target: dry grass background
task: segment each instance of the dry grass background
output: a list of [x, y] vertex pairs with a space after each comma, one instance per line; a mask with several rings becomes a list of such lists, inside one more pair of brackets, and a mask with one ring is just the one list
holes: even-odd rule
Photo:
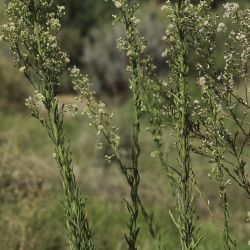
[[[1, 123], [0, 128], [0, 152], [1, 158], [0, 165], [0, 230], [1, 250], [18, 249], [22, 250], [37, 249], [68, 249], [62, 207], [60, 203], [63, 200], [59, 177], [55, 163], [51, 153], [53, 149], [50, 144], [46, 133], [35, 120], [25, 115], [8, 115], [0, 114]], [[104, 144], [104, 152], [99, 150], [97, 145], [101, 138], [96, 137], [96, 132], [89, 127], [87, 121], [82, 120], [68, 116], [66, 120], [66, 128], [68, 137], [71, 141], [74, 159], [75, 172], [82, 191], [88, 198], [88, 212], [98, 249], [104, 250], [121, 249], [125, 247], [123, 239], [126, 210], [123, 198], [128, 197], [128, 188], [115, 162], [108, 166], [103, 159], [106, 148]], [[174, 203], [164, 172], [156, 159], [149, 156], [153, 148], [151, 137], [147, 131], [142, 131], [141, 139], [142, 147], [142, 154], [140, 162], [142, 173], [142, 179], [140, 191], [146, 206], [151, 207], [155, 214], [155, 218], [163, 235], [164, 245], [170, 249], [178, 249], [178, 240], [176, 236], [176, 230], [168, 215], [168, 211], [174, 208]], [[222, 219], [217, 192], [217, 188], [207, 176], [210, 166], [208, 162], [196, 156], [194, 160], [198, 183], [204, 196], [204, 201], [197, 199], [198, 212], [203, 225], [202, 229], [205, 238], [199, 249], [218, 250], [223, 248], [221, 219]], [[248, 249], [247, 245], [250, 227], [246, 220], [249, 204], [244, 193], [233, 185], [230, 189], [230, 206], [232, 213], [232, 228], [235, 238], [239, 239], [242, 249]], [[116, 110], [118, 124], [123, 135], [124, 158], [129, 160], [130, 144], [128, 137], [130, 130], [126, 125], [129, 118], [130, 108], [129, 104]], [[139, 243], [140, 249], [148, 250], [154, 249], [148, 233], [142, 224], [142, 236]], [[175, 160], [175, 152], [170, 142], [167, 149], [171, 159]], [[210, 212], [205, 204], [209, 201]]]

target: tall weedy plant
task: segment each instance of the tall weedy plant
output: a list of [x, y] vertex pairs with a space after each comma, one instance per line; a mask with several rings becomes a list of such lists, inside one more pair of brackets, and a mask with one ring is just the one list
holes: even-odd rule
[[105, 109], [105, 104], [101, 102], [97, 102], [94, 96], [95, 94], [92, 90], [92, 86], [87, 76], [83, 76], [76, 67], [71, 70], [71, 75], [75, 88], [80, 94], [80, 99], [87, 100], [87, 108], [84, 113], [90, 118], [91, 124], [98, 130], [98, 134], [102, 134], [106, 139], [113, 152], [112, 156], [105, 156], [109, 162], [113, 158], [118, 161], [121, 171], [125, 177], [130, 189], [130, 201], [126, 202], [129, 215], [128, 232], [125, 236], [126, 241], [129, 249], [137, 249], [137, 240], [139, 232], [138, 219], [139, 213], [141, 212], [146, 223], [149, 231], [152, 237], [155, 241], [158, 249], [161, 249], [160, 238], [158, 234], [156, 226], [153, 221], [153, 214], [147, 211], [139, 195], [140, 174], [139, 163], [140, 149], [139, 138], [141, 123], [141, 118], [143, 110], [143, 90], [144, 84], [151, 80], [145, 77], [145, 66], [150, 66], [148, 58], [144, 58], [143, 53], [146, 47], [144, 39], [139, 34], [137, 27], [139, 21], [134, 14], [139, 6], [137, 1], [127, 1], [114, 1], [115, 6], [118, 8], [120, 16], [114, 16], [115, 20], [124, 23], [126, 30], [126, 37], [119, 39], [119, 47], [125, 50], [130, 64], [128, 68], [132, 75], [130, 79], [130, 87], [132, 92], [134, 109], [133, 113], [132, 134], [132, 151], [131, 166], [127, 166], [123, 163], [120, 150], [120, 138], [118, 135], [118, 128], [113, 124], [112, 119], [113, 114], [109, 114]]
[[[214, 162], [214, 166], [211, 177], [215, 177], [219, 187], [219, 194], [224, 215], [224, 235], [225, 249], [231, 249], [237, 246], [236, 242], [231, 238], [229, 227], [229, 210], [227, 190], [227, 186], [233, 181], [246, 191], [249, 197], [249, 181], [245, 167], [246, 163], [245, 157], [246, 147], [249, 141], [248, 116], [249, 111], [248, 98], [248, 82], [249, 74], [248, 70], [250, 54], [249, 53], [250, 32], [249, 28], [250, 14], [249, 10], [240, 10], [238, 4], [234, 3], [229, 3], [224, 5], [225, 11], [223, 15], [224, 19], [229, 23], [231, 28], [223, 22], [219, 21], [219, 17], [213, 17], [207, 14], [207, 25], [206, 30], [202, 36], [196, 36], [195, 42], [197, 50], [197, 54], [200, 58], [200, 63], [197, 64], [199, 75], [198, 83], [201, 88], [201, 103], [197, 103], [197, 119], [202, 126], [194, 130], [194, 134], [202, 140], [203, 147], [193, 150], [197, 153], [210, 158]], [[215, 52], [216, 54], [216, 38], [219, 33], [225, 39], [224, 52], [224, 67], [220, 70], [216, 70]]]
[[179, 231], [182, 249], [196, 249], [202, 237], [198, 235], [199, 228], [197, 221], [195, 210], [195, 192], [194, 194], [195, 180], [194, 173], [190, 158], [191, 148], [191, 130], [192, 126], [191, 89], [193, 84], [189, 78], [189, 66], [188, 59], [191, 49], [190, 41], [194, 34], [193, 29], [193, 19], [198, 10], [202, 6], [199, 4], [195, 9], [189, 1], [179, 0], [173, 5], [169, 2], [164, 5], [163, 9], [167, 10], [170, 23], [163, 38], [166, 42], [167, 48], [163, 55], [167, 57], [167, 61], [170, 67], [171, 75], [163, 84], [166, 86], [164, 99], [168, 99], [168, 106], [163, 102], [162, 110], [164, 110], [165, 117], [162, 124], [157, 126], [167, 126], [171, 128], [175, 137], [175, 143], [178, 153], [178, 166], [174, 167], [175, 171], [171, 173], [173, 183], [172, 187], [174, 188], [176, 197], [176, 206], [177, 218], [171, 213], [172, 218]]
[[[1, 39], [10, 44], [15, 65], [25, 75], [36, 91], [35, 96], [28, 98], [26, 103], [30, 110], [32, 116], [39, 120], [46, 129], [55, 147], [55, 151], [53, 155], [57, 162], [61, 177], [65, 196], [64, 207], [68, 230], [71, 249], [78, 250], [95, 249], [85, 211], [85, 200], [81, 195], [75, 179], [72, 167], [72, 161], [69, 143], [65, 139], [65, 135], [63, 117], [64, 107], [58, 104], [57, 92], [61, 76], [69, 60], [66, 54], [61, 51], [56, 36], [60, 26], [59, 18], [64, 14], [64, 7], [56, 5], [53, 0], [13, 0], [8, 3], [7, 12], [9, 22], [1, 26]], [[46, 113], [42, 114], [40, 109], [42, 105], [45, 109]]]
[[[224, 215], [224, 232], [225, 248], [230, 249], [236, 246], [236, 242], [232, 240], [229, 231], [229, 209], [226, 188], [232, 179], [249, 194], [249, 181], [245, 168], [246, 162], [243, 157], [249, 138], [248, 123], [247, 119], [249, 110], [248, 103], [248, 92], [249, 38], [249, 10], [240, 10], [238, 3], [224, 4], [226, 10], [223, 16], [214, 16], [210, 8], [210, 1], [203, 1], [195, 5], [187, 1], [178, 1], [174, 4], [167, 2], [163, 7], [169, 18], [170, 23], [163, 38], [167, 45], [167, 49], [162, 53], [171, 69], [171, 75], [162, 82], [162, 86], [157, 88], [151, 88], [157, 98], [149, 105], [148, 113], [151, 118], [151, 132], [153, 132], [158, 149], [157, 153], [170, 178], [177, 200], [177, 221], [172, 217], [180, 232], [182, 249], [196, 249], [201, 238], [197, 238], [196, 223], [194, 219], [195, 209], [192, 193], [195, 187], [200, 192], [194, 177], [194, 171], [190, 161], [191, 151], [210, 158], [217, 167], [212, 170], [219, 187], [219, 194]], [[176, 139], [176, 147], [179, 153], [179, 168], [169, 164], [164, 156], [163, 147], [164, 127], [171, 128]], [[225, 66], [222, 71], [217, 70], [215, 56], [218, 47], [217, 38], [220, 32], [225, 32]], [[189, 69], [189, 59], [191, 54], [196, 54], [198, 82], [191, 80]], [[229, 31], [224, 23], [219, 20], [224, 17], [232, 21], [234, 29]], [[190, 92], [198, 87], [200, 88], [200, 99], [194, 99]], [[197, 139], [203, 144], [197, 150]], [[244, 90], [238, 86], [244, 81]], [[151, 107], [157, 107], [162, 115], [154, 109]], [[243, 112], [238, 111], [240, 106]], [[153, 82], [158, 85], [158, 81]]]
[[[170, 3], [166, 4], [163, 9], [170, 13], [171, 22], [163, 39], [167, 41], [168, 46], [163, 55], [167, 57], [167, 61], [172, 69], [174, 67], [177, 77], [166, 81], [166, 99], [170, 100], [168, 121], [173, 117], [177, 117], [175, 123], [181, 120], [175, 114], [176, 110], [181, 113], [185, 110], [183, 106], [183, 88], [178, 85], [178, 78], [183, 75], [182, 66], [182, 60], [178, 61], [179, 55], [184, 55], [186, 66], [185, 76], [188, 83], [186, 91], [188, 104], [186, 108], [187, 112], [187, 124], [189, 131], [185, 136], [189, 138], [189, 155], [193, 151], [209, 158], [214, 162], [215, 166], [212, 171], [219, 186], [219, 194], [224, 215], [224, 235], [225, 249], [230, 249], [237, 246], [236, 242], [231, 238], [229, 230], [229, 213], [228, 198], [226, 189], [232, 179], [249, 194], [249, 182], [245, 166], [244, 153], [249, 140], [248, 121], [249, 108], [248, 103], [248, 95], [249, 39], [249, 10], [240, 10], [238, 4], [230, 3], [223, 5], [226, 10], [223, 16], [214, 16], [209, 6], [210, 1], [201, 1], [197, 6], [188, 1], [177, 1], [174, 9]], [[215, 56], [218, 47], [217, 38], [220, 32], [224, 32], [225, 46], [224, 55], [225, 65], [223, 70], [217, 70]], [[198, 79], [197, 83], [189, 80], [188, 61], [192, 53], [196, 53]], [[190, 96], [190, 89], [196, 89], [195, 85], [200, 86], [200, 100]], [[231, 19], [231, 30], [224, 23], [219, 20], [223, 18]], [[191, 168], [191, 185], [197, 185]], [[202, 143], [202, 147], [196, 148], [197, 139]], [[182, 105], [176, 106], [178, 100], [182, 101]], [[178, 46], [179, 40], [184, 46]], [[239, 86], [243, 81], [244, 88]], [[196, 138], [192, 144], [191, 138]], [[179, 132], [178, 138], [183, 137]], [[181, 175], [186, 171], [180, 170]], [[181, 52], [183, 47], [186, 53]], [[182, 5], [183, 11], [179, 11]], [[194, 249], [190, 246], [186, 249]], [[190, 87], [190, 82], [194, 83]], [[196, 248], [197, 244], [192, 247]]]
[[[199, 83], [202, 93], [202, 100], [206, 103], [200, 109], [198, 121], [199, 119], [203, 126], [207, 127], [208, 123], [209, 114], [217, 121], [214, 131], [217, 131], [222, 140], [220, 146], [223, 152], [223, 166], [224, 172], [242, 188], [243, 188], [249, 197], [249, 181], [247, 176], [245, 155], [247, 146], [249, 141], [249, 103], [248, 99], [249, 93], [249, 62], [250, 54], [249, 50], [250, 36], [250, 31], [249, 27], [250, 15], [249, 9], [244, 10], [240, 10], [239, 5], [235, 3], [229, 3], [224, 5], [225, 11], [223, 15], [224, 20], [210, 17], [210, 20], [207, 25], [208, 26], [206, 36], [210, 43], [207, 43], [202, 36], [196, 38], [197, 49], [197, 53], [202, 60], [197, 64], [197, 69], [199, 73], [198, 85]], [[216, 69], [215, 52], [216, 54], [216, 32], [221, 38], [225, 39], [224, 50], [224, 67], [220, 70]], [[206, 154], [213, 151], [213, 145], [214, 140], [211, 139], [211, 131], [205, 134], [200, 130], [195, 133], [203, 141], [207, 151], [196, 151], [207, 157], [214, 157]], [[211, 112], [218, 113], [216, 120]], [[206, 109], [210, 109], [210, 112]]]
[[[104, 103], [97, 101], [88, 77], [81, 74], [79, 69], [73, 67], [70, 72], [71, 79], [79, 94], [79, 100], [87, 101], [87, 107], [83, 113], [89, 117], [91, 125], [97, 129], [97, 134], [103, 134], [112, 151], [112, 155], [105, 157], [109, 161], [116, 159], [130, 189], [130, 198], [126, 203], [129, 216], [125, 238], [128, 250], [138, 250], [138, 237], [140, 230], [137, 219], [141, 213], [157, 248], [162, 249], [160, 237], [153, 219], [153, 214], [146, 209], [140, 197], [140, 148], [139, 139], [142, 123], [141, 119], [144, 114], [149, 118], [151, 132], [155, 137], [157, 151], [153, 154], [158, 154], [161, 162], [166, 172], [176, 199], [176, 209], [170, 215], [179, 231], [181, 250], [193, 250], [197, 248], [202, 238], [199, 233], [195, 202], [195, 190], [199, 190], [195, 177], [194, 169], [191, 159], [193, 153], [199, 154], [213, 161], [212, 176], [218, 184], [219, 194], [224, 216], [224, 240], [225, 250], [237, 247], [236, 241], [232, 240], [229, 224], [230, 218], [227, 190], [227, 186], [233, 181], [246, 191], [249, 198], [250, 184], [246, 168], [246, 148], [250, 141], [249, 118], [250, 106], [248, 96], [250, 45], [250, 10], [240, 10], [236, 3], [224, 4], [226, 10], [223, 16], [214, 16], [209, 6], [211, 1], [202, 1], [194, 5], [191, 0], [178, 0], [173, 3], [167, 1], [163, 8], [170, 23], [163, 38], [167, 47], [163, 54], [170, 69], [169, 76], [163, 79], [155, 74], [155, 67], [146, 52], [146, 41], [140, 34], [138, 27], [140, 21], [136, 16], [136, 12], [139, 7], [139, 0], [112, 0], [119, 12], [115, 17], [115, 21], [122, 22], [126, 30], [125, 36], [119, 40], [119, 47], [125, 51], [129, 62], [128, 69], [131, 74], [130, 85], [133, 102], [132, 145], [131, 165], [124, 164], [121, 152], [118, 130], [112, 119], [113, 115], [107, 111]], [[15, 64], [28, 79], [36, 90], [36, 95], [26, 100], [31, 113], [46, 129], [55, 147], [54, 157], [57, 161], [65, 194], [64, 204], [71, 249], [95, 249], [85, 210], [85, 201], [80, 194], [72, 168], [72, 160], [69, 144], [65, 139], [63, 116], [64, 106], [58, 105], [57, 92], [61, 76], [69, 61], [67, 55], [61, 51], [56, 36], [60, 26], [59, 18], [63, 15], [64, 8], [56, 6], [53, 0], [10, 0], [7, 9], [9, 22], [1, 27], [1, 39], [10, 43]], [[171, 131], [178, 157], [176, 162], [169, 163], [164, 148], [166, 131]], [[218, 71], [215, 58], [218, 33], [223, 35], [226, 40], [224, 47], [224, 67]], [[196, 54], [196, 80], [190, 76], [190, 54]], [[230, 29], [221, 19], [229, 19], [232, 24]], [[191, 93], [194, 89], [199, 93], [195, 98]], [[41, 112], [41, 106], [45, 107], [46, 113]]]

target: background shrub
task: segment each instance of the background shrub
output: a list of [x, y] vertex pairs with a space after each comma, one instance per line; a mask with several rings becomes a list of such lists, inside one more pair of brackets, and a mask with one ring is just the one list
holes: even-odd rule
[[7, 59], [3, 58], [4, 59], [0, 59], [0, 77], [1, 81], [0, 102], [0, 110], [17, 111], [19, 111], [24, 110], [25, 106], [24, 103], [24, 99], [29, 96], [30, 92], [30, 87], [23, 83], [25, 82], [25, 81], [23, 76], [19, 73]]

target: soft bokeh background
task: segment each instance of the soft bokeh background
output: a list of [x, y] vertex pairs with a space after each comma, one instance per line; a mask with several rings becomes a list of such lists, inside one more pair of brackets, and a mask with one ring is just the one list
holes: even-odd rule
[[[63, 250], [68, 248], [62, 204], [63, 195], [56, 164], [52, 156], [53, 148], [45, 131], [38, 122], [30, 117], [23, 101], [32, 91], [27, 82], [13, 66], [7, 44], [0, 44], [0, 180], [0, 250]], [[124, 29], [119, 25], [112, 26], [111, 16], [115, 11], [112, 5], [102, 0], [63, 0], [67, 10], [60, 35], [64, 49], [69, 53], [72, 65], [76, 65], [89, 74], [94, 83], [99, 98], [102, 98], [115, 113], [115, 118], [120, 129], [123, 149], [127, 153], [129, 162], [131, 106], [126, 67], [126, 59], [123, 53], [116, 48], [116, 39], [124, 33]], [[66, 116], [67, 137], [71, 140], [76, 176], [82, 192], [88, 197], [87, 208], [98, 250], [126, 249], [125, 242], [123, 237], [127, 215], [123, 197], [127, 197], [129, 190], [116, 164], [107, 165], [103, 158], [108, 149], [106, 143], [103, 151], [99, 150], [97, 145], [100, 140], [93, 129], [89, 128], [88, 120]], [[169, 210], [175, 207], [166, 178], [158, 161], [149, 156], [153, 148], [152, 138], [147, 131], [143, 129], [141, 137], [142, 154], [140, 160], [142, 179], [140, 191], [146, 205], [153, 210], [161, 232], [164, 236], [162, 240], [167, 249], [180, 249], [176, 230], [169, 217]], [[223, 249], [222, 232], [222, 215], [220, 211], [217, 186], [207, 176], [210, 166], [207, 161], [196, 156], [193, 160], [197, 174], [198, 183], [204, 194], [204, 201], [196, 200], [204, 237], [199, 249], [218, 250]], [[141, 30], [148, 40], [149, 50], [160, 73], [167, 74], [167, 68], [161, 56], [164, 49], [161, 39], [166, 26], [166, 22], [160, 11], [162, 0], [146, 0], [138, 14], [141, 20]], [[232, 214], [232, 233], [239, 241], [241, 249], [249, 249], [248, 242], [250, 238], [250, 225], [246, 223], [247, 212], [250, 208], [249, 203], [244, 193], [233, 185], [229, 190], [230, 207]], [[74, 93], [66, 75], [62, 80], [64, 83], [60, 91], [60, 101], [67, 103], [73, 102]], [[140, 249], [151, 250], [153, 245], [143, 223], [139, 240]], [[0, 0], [0, 23], [4, 23], [3, 6], [4, 0]], [[216, 0], [213, 7], [215, 12], [220, 11], [223, 1]], [[243, 7], [250, 7], [250, 0], [239, 0], [238, 3]], [[209, 212], [205, 204], [209, 199], [211, 212]], [[218, 53], [218, 68], [223, 54]], [[170, 141], [167, 150], [172, 152]]]

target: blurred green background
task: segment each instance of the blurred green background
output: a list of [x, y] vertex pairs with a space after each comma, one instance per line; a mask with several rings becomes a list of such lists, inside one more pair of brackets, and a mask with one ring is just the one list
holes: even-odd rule
[[[30, 117], [24, 105], [24, 99], [31, 94], [32, 90], [25, 79], [13, 66], [7, 44], [0, 43], [0, 52], [0, 167], [0, 250], [59, 250], [68, 249], [62, 205], [63, 195], [58, 171], [52, 155], [53, 149], [46, 133], [37, 121]], [[64, 50], [69, 53], [72, 65], [76, 65], [89, 74], [94, 83], [99, 98], [103, 98], [114, 112], [121, 134], [123, 148], [129, 162], [131, 106], [126, 68], [126, 56], [116, 48], [116, 39], [124, 33], [124, 29], [119, 25], [112, 26], [111, 15], [116, 12], [112, 5], [102, 0], [61, 0], [67, 11], [59, 36]], [[108, 149], [107, 144], [101, 152], [97, 146], [101, 139], [96, 137], [96, 131], [89, 128], [87, 120], [66, 116], [67, 137], [71, 140], [76, 176], [82, 191], [88, 198], [87, 208], [98, 250], [127, 249], [123, 237], [127, 215], [123, 197], [128, 197], [129, 191], [117, 165], [113, 163], [108, 167], [103, 158]], [[156, 220], [163, 235], [162, 241], [166, 249], [180, 249], [176, 230], [169, 217], [168, 209], [174, 209], [174, 204], [166, 177], [157, 159], [149, 157], [153, 147], [152, 138], [147, 131], [143, 129], [141, 137], [142, 153], [140, 161], [142, 174], [142, 181], [140, 191], [146, 205], [154, 211]], [[218, 188], [207, 176], [210, 166], [207, 160], [194, 156], [193, 162], [197, 171], [198, 183], [204, 194], [204, 201], [196, 200], [204, 237], [199, 249], [204, 250], [223, 250], [222, 229], [222, 216], [219, 205]], [[167, 74], [167, 68], [161, 56], [164, 49], [161, 39], [167, 23], [161, 13], [161, 4], [165, 1], [147, 0], [138, 14], [141, 20], [140, 30], [148, 40], [149, 51], [160, 73]], [[234, 237], [239, 240], [240, 249], [249, 249], [248, 242], [250, 238], [250, 224], [246, 222], [247, 213], [250, 207], [245, 194], [232, 184], [230, 191], [230, 208], [233, 216], [231, 227]], [[68, 103], [73, 101], [74, 93], [66, 75], [62, 80], [64, 84], [60, 90], [60, 101]], [[139, 249], [150, 250], [154, 248], [143, 222], [139, 241]], [[4, 22], [4, 1], [0, 0], [0, 23]], [[215, 12], [220, 11], [223, 1], [215, 0], [213, 7]], [[237, 1], [244, 8], [250, 8], [249, 0]], [[223, 55], [218, 53], [219, 68]], [[166, 150], [172, 152], [172, 146], [170, 142]], [[207, 210], [208, 199], [212, 213]]]

